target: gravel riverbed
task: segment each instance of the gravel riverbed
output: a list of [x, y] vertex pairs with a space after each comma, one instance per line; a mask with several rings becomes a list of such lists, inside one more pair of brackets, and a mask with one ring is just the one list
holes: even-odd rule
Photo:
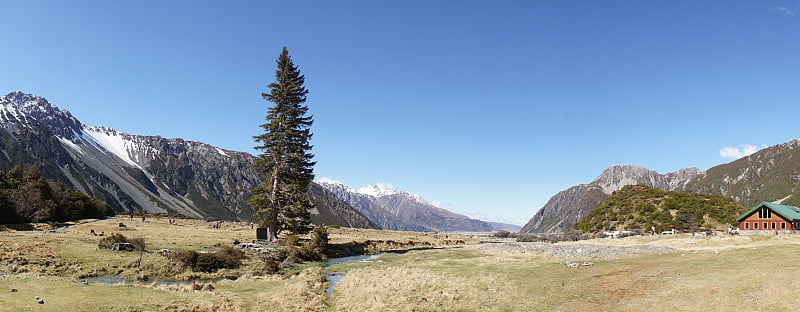
[[581, 244], [554, 244], [538, 242], [514, 242], [512, 243], [499, 243], [489, 244], [479, 247], [481, 251], [511, 254], [540, 254], [554, 257], [571, 259], [574, 258], [618, 259], [635, 255], [652, 254], [665, 254], [675, 252], [673, 248], [661, 246], [612, 246]]

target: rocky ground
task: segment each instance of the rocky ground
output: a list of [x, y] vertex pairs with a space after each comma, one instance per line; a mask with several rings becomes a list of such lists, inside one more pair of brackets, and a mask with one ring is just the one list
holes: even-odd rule
[[616, 259], [645, 254], [665, 254], [675, 252], [675, 249], [663, 246], [612, 246], [588, 244], [555, 244], [539, 242], [514, 242], [510, 243], [484, 244], [479, 250], [492, 253], [499, 253], [511, 255], [516, 254], [525, 254], [549, 256], [560, 258], [575, 259], [573, 258]]

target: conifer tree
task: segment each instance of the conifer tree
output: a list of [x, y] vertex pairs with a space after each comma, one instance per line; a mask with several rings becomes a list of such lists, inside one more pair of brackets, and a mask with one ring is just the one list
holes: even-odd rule
[[274, 242], [281, 231], [285, 230], [295, 233], [307, 233], [310, 229], [310, 217], [308, 210], [312, 205], [306, 195], [306, 191], [314, 176], [310, 140], [312, 136], [310, 129], [314, 119], [306, 114], [309, 108], [304, 104], [308, 92], [304, 85], [304, 77], [289, 57], [288, 50], [284, 47], [277, 61], [276, 81], [268, 85], [269, 93], [262, 93], [262, 97], [273, 104], [267, 110], [266, 123], [261, 125], [265, 133], [254, 137], [257, 144], [256, 149], [263, 151], [254, 165], [264, 178], [260, 185], [253, 189], [253, 195], [248, 201], [254, 211], [256, 220], [260, 220], [261, 226], [266, 227], [269, 241]]

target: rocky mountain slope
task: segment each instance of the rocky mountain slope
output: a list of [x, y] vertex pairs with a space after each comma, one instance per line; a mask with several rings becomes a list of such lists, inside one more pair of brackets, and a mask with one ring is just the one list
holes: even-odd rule
[[572, 227], [582, 232], [592, 232], [640, 229], [647, 232], [653, 229], [659, 233], [670, 230], [673, 225], [681, 232], [698, 231], [708, 228], [725, 228], [736, 224], [735, 219], [748, 209], [727, 196], [671, 191], [665, 191], [657, 188], [640, 185], [626, 185], [620, 190], [615, 192], [605, 200], [598, 205]]
[[508, 229], [510, 225], [500, 224], [493, 224], [488, 222], [472, 219], [435, 206], [418, 195], [408, 192], [388, 188], [383, 185], [369, 185], [356, 190], [341, 182], [324, 179], [318, 183], [377, 223], [382, 229], [409, 231], [454, 231], [489, 232], [501, 229]]
[[763, 201], [767, 201], [796, 206], [800, 206], [800, 140], [793, 140], [788, 142], [763, 149], [749, 156], [741, 158], [732, 162], [712, 167], [702, 175], [688, 183], [685, 189], [694, 192], [725, 195], [733, 198], [744, 206], [751, 207]]
[[630, 166], [615, 166], [608, 169], [593, 182], [572, 187], [553, 196], [543, 208], [539, 210], [523, 228], [521, 232], [530, 233], [557, 232], [564, 230], [579, 220], [613, 192], [626, 185], [639, 184], [650, 186], [667, 191], [677, 191], [729, 196], [748, 208], [762, 201], [767, 201], [800, 206], [800, 140], [793, 140], [788, 142], [763, 149], [749, 156], [741, 158], [732, 162], [716, 166], [705, 171], [695, 168], [683, 169], [673, 173], [662, 175], [642, 167]]
[[571, 187], [556, 194], [543, 206], [521, 230], [522, 233], [538, 233], [561, 232], [574, 224], [614, 192], [627, 185], [640, 184], [666, 190], [681, 190], [694, 178], [703, 174], [702, 170], [695, 168], [684, 169], [668, 174], [661, 174], [643, 167], [628, 165], [620, 165], [608, 168], [596, 179], [592, 182]]
[[[252, 167], [256, 158], [252, 154], [220, 149], [203, 143], [152, 136], [139, 136], [82, 124], [66, 110], [62, 110], [41, 97], [20, 92], [14, 92], [0, 98], [0, 169], [7, 170], [16, 164], [37, 164], [49, 180], [62, 182], [81, 192], [106, 202], [117, 211], [141, 210], [150, 212], [175, 213], [197, 218], [212, 218], [232, 220], [251, 220], [253, 210], [244, 202], [250, 195], [249, 191], [260, 179]], [[372, 223], [358, 212], [337, 202], [329, 206], [328, 200], [334, 198], [321, 189], [314, 189], [312, 198], [317, 206], [316, 214], [312, 212], [312, 222], [319, 224], [324, 220], [337, 220], [341, 226], [361, 225], [374, 228]]]

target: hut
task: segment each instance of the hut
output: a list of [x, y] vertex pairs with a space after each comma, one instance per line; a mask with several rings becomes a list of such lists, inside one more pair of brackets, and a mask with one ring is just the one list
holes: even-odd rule
[[787, 233], [800, 229], [800, 208], [792, 206], [784, 205], [768, 202], [762, 202], [751, 209], [735, 220], [739, 223], [740, 234], [764, 234]]

